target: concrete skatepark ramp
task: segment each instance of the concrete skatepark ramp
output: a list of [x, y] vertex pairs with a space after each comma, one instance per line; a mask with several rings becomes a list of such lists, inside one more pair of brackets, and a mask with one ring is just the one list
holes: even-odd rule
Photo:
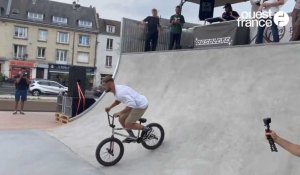
[[299, 53], [300, 43], [245, 47], [238, 47], [217, 49], [133, 54], [122, 55], [116, 79], [117, 84], [127, 84], [148, 97], [150, 104], [149, 108], [145, 115], [149, 122], [158, 122], [165, 128], [165, 140], [162, 146], [154, 151], [145, 150], [140, 144], [126, 144], [124, 156], [120, 162], [113, 167], [106, 168], [97, 163], [94, 153], [97, 146], [100, 141], [110, 136], [111, 133], [104, 110], [114, 99], [112, 94], [106, 94], [103, 100], [84, 116], [73, 122], [49, 133], [69, 147], [80, 156], [98, 168], [107, 175], [129, 174], [134, 175], [140, 174], [193, 175], [203, 174], [208, 175], [295, 175], [300, 173], [299, 160], [280, 148], [278, 153], [271, 153], [267, 142], [264, 137], [264, 128], [262, 120], [265, 117], [272, 117], [271, 129], [276, 130], [280, 135], [296, 142], [300, 142], [300, 64]]

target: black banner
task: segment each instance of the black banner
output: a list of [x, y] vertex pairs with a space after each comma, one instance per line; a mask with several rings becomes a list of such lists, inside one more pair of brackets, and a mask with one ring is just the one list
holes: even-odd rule
[[232, 21], [228, 22], [225, 22], [208, 25], [195, 28], [194, 31], [194, 47], [197, 48], [208, 47], [225, 46], [238, 45], [249, 44], [250, 40], [250, 35], [249, 28], [243, 27], [238, 27], [238, 25], [237, 21]]

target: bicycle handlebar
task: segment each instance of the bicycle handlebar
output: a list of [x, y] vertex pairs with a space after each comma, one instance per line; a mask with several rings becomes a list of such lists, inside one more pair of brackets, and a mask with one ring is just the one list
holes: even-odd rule
[[[108, 113], [110, 112], [107, 112], [108, 122], [109, 126], [111, 127], [115, 127], [114, 122], [114, 118], [116, 118]], [[110, 118], [112, 118], [112, 122], [111, 119]]]

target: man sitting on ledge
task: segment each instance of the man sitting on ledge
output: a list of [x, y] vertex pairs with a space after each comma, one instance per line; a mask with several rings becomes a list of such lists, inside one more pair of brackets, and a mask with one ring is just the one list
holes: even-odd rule
[[236, 20], [240, 17], [239, 15], [235, 10], [234, 12], [230, 3], [226, 3], [224, 7], [225, 11], [222, 16], [222, 18], [226, 20], [227, 21]]

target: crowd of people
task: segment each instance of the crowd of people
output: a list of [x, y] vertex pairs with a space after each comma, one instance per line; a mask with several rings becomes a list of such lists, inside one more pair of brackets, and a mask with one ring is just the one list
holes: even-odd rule
[[[145, 18], [142, 22], [142, 24], [147, 25], [147, 31], [145, 43], [145, 52], [150, 51], [156, 51], [159, 34], [159, 30], [163, 31], [161, 27], [157, 9], [152, 9], [152, 15]], [[181, 47], [180, 43], [181, 41], [182, 28], [185, 23], [185, 19], [181, 12], [181, 6], [177, 6], [175, 11], [176, 13], [170, 17], [170, 38], [169, 45], [168, 49], [171, 50], [176, 49], [180, 49]], [[284, 0], [270, 0], [266, 1], [262, 0], [256, 4], [259, 6], [258, 11], [263, 12], [271, 12], [271, 19], [272, 23], [271, 28], [273, 38], [273, 42], [279, 42], [279, 31], [277, 26], [274, 21], [274, 15], [280, 11], [280, 6], [284, 5]], [[290, 41], [300, 41], [300, 0], [295, 0], [296, 2], [295, 6], [292, 13], [292, 36]], [[224, 12], [221, 18], [225, 21], [237, 20], [240, 16], [238, 12], [234, 11], [230, 3], [226, 3], [224, 7]], [[255, 42], [257, 44], [263, 43], [263, 35], [265, 28], [264, 24], [263, 26], [258, 26], [257, 35]], [[261, 24], [265, 23], [267, 19], [262, 18]]]

